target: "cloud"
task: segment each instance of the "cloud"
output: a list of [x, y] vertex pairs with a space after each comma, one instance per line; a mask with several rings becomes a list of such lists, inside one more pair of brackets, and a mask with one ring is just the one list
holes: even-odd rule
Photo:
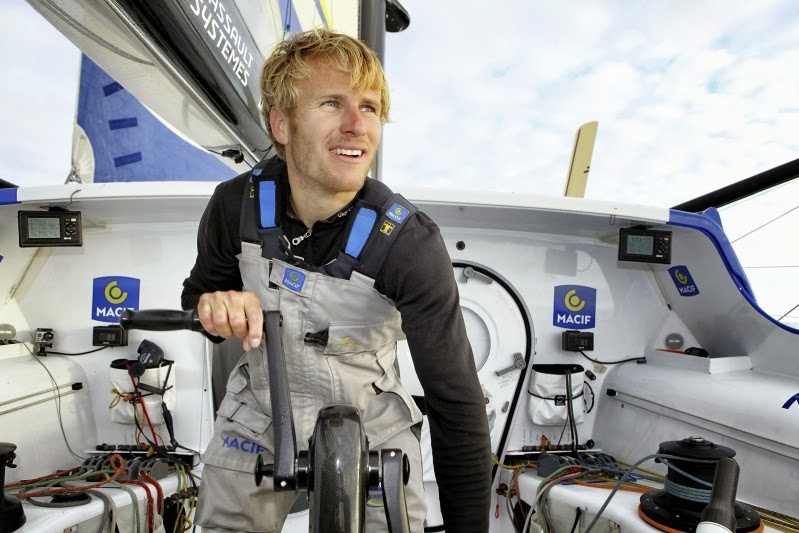
[[798, 20], [785, 3], [775, 1], [733, 9], [721, 2], [702, 2], [680, 6], [611, 2], [578, 9], [541, 3], [507, 2], [488, 9], [466, 2], [405, 2], [413, 18], [408, 31], [387, 37], [387, 70], [393, 90], [396, 124], [386, 129], [383, 177], [391, 184], [417, 184], [417, 175], [444, 185], [561, 195], [576, 127], [589, 120], [600, 121], [587, 196], [669, 206], [795, 158], [799, 143], [791, 134], [799, 76], [784, 67], [797, 62], [791, 41], [774, 24], [794, 29]]
[[[797, 43], [799, 16], [791, 2], [778, 0], [735, 5], [720, 1], [684, 3], [622, 2], [582, 3], [579, 8], [554, 3], [509, 1], [498, 4], [446, 1], [402, 0], [412, 15], [411, 27], [403, 33], [387, 36], [387, 73], [393, 90], [395, 123], [386, 129], [382, 177], [393, 187], [412, 185], [550, 195], [562, 195], [576, 129], [589, 119], [599, 121], [587, 192], [587, 198], [670, 207], [797, 158], [799, 138], [795, 133], [799, 119], [799, 79]], [[799, 265], [799, 258], [785, 250], [791, 231], [799, 221], [799, 209], [734, 245], [744, 266]], [[798, 195], [776, 191], [722, 211], [730, 235], [742, 235], [794, 207]], [[794, 282], [796, 269], [755, 269], [749, 277], [764, 307], [777, 314], [799, 301]]]
[[0, 45], [6, 52], [2, 59], [3, 82], [0, 86], [0, 125], [0, 178], [12, 183], [24, 185], [64, 183], [70, 170], [72, 133], [76, 108], [80, 53], [75, 47], [26, 4], [19, 0], [4, 3], [2, 10], [5, 20], [10, 21], [0, 35]]

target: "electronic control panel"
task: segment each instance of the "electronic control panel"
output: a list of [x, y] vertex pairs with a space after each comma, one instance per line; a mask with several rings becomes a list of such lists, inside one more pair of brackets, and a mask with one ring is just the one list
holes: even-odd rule
[[620, 232], [618, 256], [619, 261], [629, 261], [671, 264], [672, 231], [652, 230], [641, 228], [622, 228]]
[[19, 238], [19, 247], [74, 246], [82, 246], [82, 236], [81, 213], [70, 211], [19, 211], [18, 216]]

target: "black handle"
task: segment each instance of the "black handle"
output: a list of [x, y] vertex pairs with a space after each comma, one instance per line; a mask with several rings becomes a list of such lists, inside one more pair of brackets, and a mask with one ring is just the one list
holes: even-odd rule
[[288, 383], [280, 333], [281, 319], [279, 311], [265, 311], [264, 316], [264, 335], [266, 342], [266, 353], [270, 383], [270, 395], [273, 419], [274, 451], [273, 482], [275, 491], [293, 491], [297, 489], [297, 484], [295, 431], [293, 423]]
[[175, 446], [176, 448], [177, 442], [174, 436], [174, 428], [172, 415], [167, 406], [163, 401], [161, 404], [163, 418], [167, 428], [168, 433], [170, 438], [170, 442], [174, 448]]
[[731, 531], [736, 531], [736, 521], [734, 508], [739, 474], [739, 466], [733, 458], [721, 458], [717, 464], [710, 499], [708, 504], [701, 515], [701, 522], [708, 522], [718, 524]]
[[409, 478], [409, 462], [406, 455], [400, 449], [382, 449], [381, 453], [382, 471], [382, 487], [384, 508], [389, 532], [396, 533], [410, 533], [410, 527], [404, 488]]
[[120, 317], [120, 327], [125, 330], [136, 329], [140, 330], [157, 331], [189, 330], [199, 332], [203, 331], [196, 309], [186, 311], [157, 309], [149, 310], [136, 310], [126, 309]]

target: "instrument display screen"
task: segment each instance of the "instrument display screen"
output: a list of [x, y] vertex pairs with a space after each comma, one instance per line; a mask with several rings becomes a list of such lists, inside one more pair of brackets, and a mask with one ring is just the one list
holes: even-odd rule
[[49, 211], [18, 211], [19, 247], [75, 246], [82, 246], [82, 234], [81, 213], [76, 211], [68, 211], [53, 210]]
[[61, 236], [61, 224], [59, 218], [49, 217], [32, 217], [28, 219], [28, 237], [32, 239], [59, 239]]
[[642, 228], [624, 228], [620, 229], [618, 260], [623, 261], [645, 262], [671, 264], [671, 256], [672, 232], [660, 230], [650, 230]]

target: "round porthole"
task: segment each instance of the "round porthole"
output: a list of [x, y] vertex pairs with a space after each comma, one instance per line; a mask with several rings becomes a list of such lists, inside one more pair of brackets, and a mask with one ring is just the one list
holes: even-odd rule
[[467, 333], [472, 349], [476, 367], [479, 372], [484, 366], [490, 355], [491, 341], [488, 327], [478, 312], [463, 304], [461, 307]]

